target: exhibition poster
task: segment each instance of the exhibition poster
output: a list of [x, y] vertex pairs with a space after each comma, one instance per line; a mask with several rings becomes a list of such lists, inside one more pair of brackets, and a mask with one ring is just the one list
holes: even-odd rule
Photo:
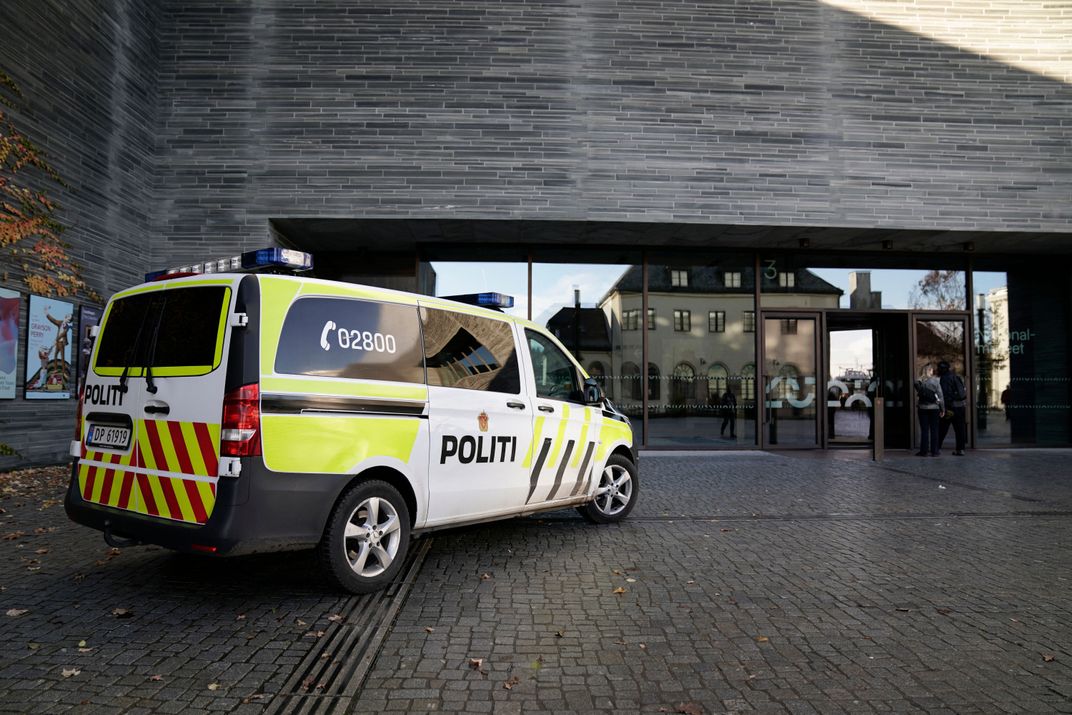
[[26, 379], [24, 393], [26, 399], [69, 399], [72, 392], [72, 350], [71, 343], [74, 318], [74, 304], [31, 294], [29, 302], [26, 343]]
[[0, 288], [0, 399], [14, 399], [16, 395], [17, 354], [19, 335], [19, 313], [21, 296], [18, 292]]

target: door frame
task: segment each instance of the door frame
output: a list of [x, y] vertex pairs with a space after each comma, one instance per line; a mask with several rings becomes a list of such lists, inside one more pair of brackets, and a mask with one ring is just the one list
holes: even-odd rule
[[[917, 340], [917, 324], [922, 321], [960, 321], [963, 327], [962, 358], [964, 369], [960, 374], [964, 382], [967, 393], [965, 412], [968, 446], [974, 448], [974, 433], [971, 429], [974, 417], [976, 392], [973, 377], [973, 360], [974, 356], [971, 352], [973, 326], [970, 311], [915, 311], [909, 311], [909, 345], [910, 373], [913, 387], [919, 376], [916, 371], [916, 361], [918, 349]], [[916, 450], [919, 444], [919, 425], [914, 405], [912, 410], [911, 449]], [[914, 388], [909, 394], [914, 394]]]
[[[825, 388], [820, 390], [820, 371], [825, 341], [821, 338], [825, 330], [825, 311], [820, 309], [796, 309], [774, 308], [757, 310], [757, 323], [756, 328], [759, 351], [756, 362], [756, 417], [758, 445], [760, 450], [805, 450], [825, 448], [825, 410], [821, 409], [820, 397], [825, 395]], [[816, 441], [810, 445], [771, 445], [768, 440], [768, 426], [770, 421], [769, 394], [767, 390], [766, 319], [806, 319], [815, 321], [815, 332], [813, 340], [813, 362], [816, 373], [816, 401], [815, 405], [816, 415], [815, 421]]]

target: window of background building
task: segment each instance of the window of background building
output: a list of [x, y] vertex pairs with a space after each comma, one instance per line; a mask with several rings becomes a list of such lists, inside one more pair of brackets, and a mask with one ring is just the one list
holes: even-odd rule
[[797, 334], [797, 328], [798, 326], [797, 319], [783, 319], [780, 321], [781, 325], [781, 333], [784, 335], [793, 335]]
[[656, 330], [656, 315], [655, 308], [649, 308], [647, 318], [647, 328], [650, 332]]
[[756, 329], [755, 316], [755, 311], [744, 311], [743, 316], [743, 332], [748, 333], [754, 333]]
[[632, 331], [639, 330], [639, 321], [640, 309], [627, 309], [622, 312], [622, 330]]
[[671, 269], [671, 287], [688, 287], [688, 270], [684, 269]]
[[795, 276], [793, 273], [785, 272], [778, 273], [779, 285], [784, 288], [789, 287], [795, 287]]
[[674, 319], [674, 330], [677, 332], [691, 332], [691, 311], [687, 310], [676, 309], [673, 311]]
[[742, 275], [740, 271], [729, 271], [724, 273], [724, 287], [729, 288], [740, 288], [742, 283], [741, 282]]
[[709, 311], [709, 332], [718, 333], [725, 332], [725, 311], [719, 310], [721, 311]]

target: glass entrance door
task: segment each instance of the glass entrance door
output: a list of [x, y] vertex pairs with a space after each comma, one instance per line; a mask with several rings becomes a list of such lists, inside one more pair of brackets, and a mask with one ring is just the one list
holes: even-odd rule
[[818, 342], [820, 317], [818, 313], [764, 313], [763, 322], [764, 357], [763, 362], [763, 447], [780, 448], [815, 448], [820, 444], [819, 412], [817, 400], [817, 370], [819, 350]]
[[[966, 387], [971, 385], [970, 376], [966, 373], [967, 357], [966, 349], [967, 325], [967, 317], [955, 316], [922, 315], [916, 314], [912, 318], [913, 328], [912, 332], [914, 361], [913, 368], [913, 380], [917, 381], [932, 375], [938, 375], [938, 364], [943, 361], [948, 362], [953, 372], [962, 376]], [[919, 445], [919, 429], [918, 420], [913, 420], [914, 445]], [[969, 410], [972, 403], [970, 397], [967, 401]], [[967, 415], [968, 424], [972, 416]]]

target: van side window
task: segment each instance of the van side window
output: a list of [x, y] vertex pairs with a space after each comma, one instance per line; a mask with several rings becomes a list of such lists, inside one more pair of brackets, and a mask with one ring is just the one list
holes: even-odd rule
[[429, 385], [520, 394], [520, 377], [513, 332], [509, 323], [467, 314], [422, 307], [421, 313]]
[[297, 299], [289, 309], [281, 330], [275, 367], [276, 373], [423, 383], [424, 369], [417, 307], [355, 299], [310, 297]]
[[582, 397], [577, 372], [571, 360], [548, 338], [532, 330], [525, 330], [532, 362], [537, 396], [550, 399], [574, 401], [581, 401]]

